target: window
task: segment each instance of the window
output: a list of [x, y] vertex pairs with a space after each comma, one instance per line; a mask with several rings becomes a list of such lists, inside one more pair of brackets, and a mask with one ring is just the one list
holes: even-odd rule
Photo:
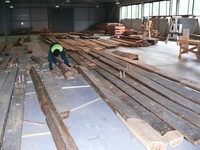
[[194, 3], [194, 15], [200, 15], [200, 0], [195, 0]]
[[179, 15], [185, 15], [192, 14], [192, 12], [193, 0], [180, 0], [179, 11]]
[[122, 19], [124, 19], [128, 17], [128, 11], [127, 6], [123, 6], [122, 9]]
[[132, 5], [132, 18], [141, 18], [141, 4], [137, 5]]
[[153, 16], [158, 16], [159, 14], [159, 2], [154, 2], [153, 5]]
[[150, 5], [149, 4], [151, 3], [145, 3], [144, 6], [144, 16], [150, 16]]
[[132, 18], [131, 13], [131, 5], [130, 5], [126, 8], [128, 8], [128, 14], [127, 18], [130, 19]]
[[167, 8], [166, 1], [161, 1], [160, 4], [160, 15], [162, 16], [166, 15]]
[[172, 9], [171, 7], [172, 12], [171, 15], [177, 15], [176, 12], [177, 0], [171, 0], [171, 5]]
[[165, 2], [167, 3], [166, 6], [166, 15], [170, 15], [170, 1]]

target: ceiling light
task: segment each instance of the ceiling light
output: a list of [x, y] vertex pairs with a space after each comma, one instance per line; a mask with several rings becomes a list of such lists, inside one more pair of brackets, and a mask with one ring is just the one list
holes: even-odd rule
[[114, 4], [119, 5], [120, 4], [119, 0], [116, 0], [116, 3]]
[[10, 0], [5, 0], [5, 3], [10, 3]]
[[59, 8], [59, 5], [54, 6], [57, 8]]
[[97, 3], [96, 8], [99, 8], [99, 5]]
[[67, 3], [71, 2], [69, 1], [71, 0], [66, 0]]
[[15, 7], [12, 5], [10, 5], [9, 8], [12, 9]]

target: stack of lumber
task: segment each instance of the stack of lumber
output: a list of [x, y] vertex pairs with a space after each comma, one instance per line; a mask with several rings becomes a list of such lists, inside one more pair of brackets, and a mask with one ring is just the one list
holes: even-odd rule
[[120, 35], [122, 36], [112, 36], [111, 39], [115, 41], [122, 42], [120, 43], [124, 43], [127, 44], [123, 46], [136, 47], [146, 47], [152, 45], [156, 45], [158, 41], [158, 40], [154, 38], [148, 39], [141, 39], [143, 38], [137, 35], [133, 36], [124, 36]]
[[107, 32], [105, 33], [112, 35], [120, 35], [124, 33], [125, 31], [125, 26], [123, 24], [117, 23], [112, 23], [108, 24], [107, 28]]
[[[200, 144], [200, 124], [199, 120], [200, 106], [200, 94], [199, 96], [200, 88], [194, 90], [191, 84], [186, 85], [182, 84], [182, 81], [176, 78], [171, 77], [161, 73], [157, 73], [154, 69], [141, 65], [130, 60], [119, 56], [111, 55], [103, 51], [91, 51], [87, 53], [80, 51], [75, 52], [70, 52], [69, 56], [82, 66], [86, 66], [78, 68], [84, 77], [96, 90], [109, 105], [112, 109], [122, 120], [136, 137], [149, 149], [154, 150], [154, 149], [161, 150], [166, 149], [167, 145], [176, 146], [182, 143], [183, 137], [194, 144]], [[93, 67], [88, 67], [87, 62], [89, 61], [95, 64]]]
[[130, 53], [123, 52], [119, 51], [114, 51], [111, 53], [118, 55], [122, 57], [124, 57], [128, 58], [132, 60], [138, 60], [138, 55]]

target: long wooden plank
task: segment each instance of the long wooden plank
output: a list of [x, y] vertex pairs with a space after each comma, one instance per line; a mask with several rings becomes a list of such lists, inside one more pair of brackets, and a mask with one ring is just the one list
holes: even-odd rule
[[111, 56], [118, 58], [132, 64], [148, 71], [151, 72], [155, 73], [161, 76], [171, 80], [177, 82], [181, 84], [189, 87], [196, 90], [200, 91], [200, 88], [199, 83], [193, 81], [180, 78], [173, 74], [159, 69], [150, 65], [145, 64], [141, 62], [131, 60], [117, 55], [110, 53], [108, 54], [107, 55], [111, 54], [109, 55], [113, 55]]
[[38, 98], [41, 108], [41, 109], [46, 117], [46, 120], [48, 125], [57, 148], [62, 150], [69, 149], [77, 150], [78, 149], [68, 130], [63, 121], [59, 115], [54, 105], [53, 104], [52, 100], [51, 100], [45, 87], [39, 76], [39, 75], [34, 68], [35, 67], [31, 67], [30, 72]]
[[7, 119], [10, 103], [11, 98], [13, 89], [14, 88], [15, 78], [18, 70], [15, 67], [9, 74], [1, 90], [0, 91], [0, 99], [1, 97], [0, 102], [0, 148], [2, 145], [3, 139], [5, 126], [7, 121]]
[[[118, 89], [117, 92], [112, 91], [119, 96], [122, 100], [125, 99], [124, 102], [129, 105], [136, 110], [139, 115], [140, 113], [140, 116], [147, 121], [152, 125], [150, 126], [156, 127], [160, 125], [161, 128], [159, 129], [157, 129], [161, 132], [168, 131], [169, 128], [170, 130], [170, 127], [164, 123], [158, 118], [151, 114], [148, 110], [143, 107], [133, 99], [131, 101], [131, 98], [122, 94]], [[113, 85], [109, 85], [107, 84], [108, 87], [113, 87]], [[79, 61], [78, 59], [77, 61]], [[105, 65], [104, 67], [106, 67]], [[105, 81], [104, 82], [105, 84]]]
[[80, 39], [76, 38], [77, 39], [73, 39], [76, 41], [82, 43], [86, 45], [90, 48], [98, 51], [105, 50], [105, 47], [99, 45], [94, 43], [87, 40]]
[[112, 40], [117, 41], [123, 43], [128, 44], [128, 46], [133, 47], [131, 46], [136, 47], [137, 47], [137, 43], [135, 42], [131, 42], [124, 40], [116, 38], [111, 38]]
[[106, 47], [107, 48], [114, 48], [119, 47], [117, 45], [103, 42], [99, 40], [90, 39], [90, 41], [94, 42]]
[[[147, 149], [152, 150], [156, 150], [154, 149], [160, 150], [165, 149], [167, 146], [167, 144], [165, 140], [156, 132], [145, 122], [142, 119], [138, 118], [137, 114], [130, 108], [123, 103], [122, 102], [119, 98], [107, 89], [106, 88], [97, 77], [90, 73], [90, 71], [84, 67], [79, 67], [80, 72], [81, 72], [89, 83], [93, 85], [100, 95], [105, 99], [108, 104], [109, 102], [111, 106], [114, 107], [114, 110], [118, 115], [124, 122], [126, 124], [130, 124], [125, 121], [128, 120], [128, 122], [131, 118], [132, 124], [130, 125], [135, 126], [130, 128], [134, 133], [147, 148]], [[128, 119], [124, 119], [124, 115], [125, 116], [127, 116], [127, 118]], [[121, 117], [120, 117], [122, 114], [123, 118]], [[128, 117], [127, 113], [129, 113]]]
[[[185, 123], [189, 125], [191, 125], [191, 124], [184, 120], [182, 120], [184, 122], [185, 125]], [[197, 141], [192, 141], [197, 144], [200, 141], [197, 139]], [[107, 77], [110, 76], [110, 75], [107, 74], [107, 75], [105, 75], [104, 77]], [[197, 128], [192, 125], [193, 127], [199, 130], [199, 128]], [[199, 120], [197, 115], [197, 122]], [[105, 69], [105, 66], [101, 67]], [[176, 115], [175, 118], [179, 118]], [[182, 133], [184, 131], [184, 129], [182, 129]], [[192, 140], [190, 139], [191, 137], [189, 137], [189, 140]], [[180, 127], [179, 124], [177, 126]], [[193, 134], [195, 130], [193, 130]], [[173, 122], [170, 122], [170, 123], [173, 123]], [[185, 135], [188, 136], [188, 135]], [[109, 68], [110, 69], [110, 68]], [[119, 84], [120, 85], [120, 84]], [[122, 86], [122, 85], [121, 86]], [[188, 134], [188, 133], [187, 134]]]
[[3, 61], [0, 65], [0, 70], [5, 69], [6, 69], [7, 65], [11, 58], [11, 56], [6, 56], [8, 57], [4, 57]]
[[109, 40], [111, 39], [98, 39], [101, 41], [106, 43], [113, 44], [118, 46], [122, 46], [122, 43], [115, 41]]
[[160, 84], [161, 85], [162, 85], [176, 93], [177, 93], [182, 96], [193, 101], [194, 102], [200, 105], [200, 95], [198, 91], [195, 91], [191, 89], [188, 89], [188, 87], [184, 86], [179, 83], [169, 80], [167, 80], [164, 78], [154, 74], [146, 71], [138, 67], [134, 66], [132, 66], [132, 69], [137, 72], [154, 81]]
[[43, 80], [44, 84], [55, 107], [62, 118], [67, 118], [69, 115], [69, 109], [66, 104], [63, 97], [61, 92], [59, 88], [58, 89], [58, 85], [54, 78], [53, 78], [51, 74], [48, 74], [46, 73], [42, 75]]
[[[195, 104], [194, 102], [187, 99], [175, 93], [170, 90], [159, 84], [154, 81], [153, 81], [138, 73], [131, 70], [130, 70], [126, 72], [126, 74], [133, 78], [137, 81], [142, 83], [148, 87], [156, 91], [162, 95], [183, 106], [195, 112], [200, 113], [200, 106]], [[122, 66], [115, 63], [107, 59], [101, 58], [101, 60], [102, 60], [108, 64], [112, 65], [112, 67], [114, 67], [119, 70], [123, 70], [127, 69], [122, 67]], [[97, 58], [101, 56], [93, 54], [93, 56], [97, 57]], [[105, 57], [107, 57], [106, 55]]]
[[139, 55], [130, 53], [118, 51], [117, 50], [115, 51], [111, 52], [117, 55], [119, 55], [123, 57], [126, 57], [133, 60], [138, 60], [138, 56]]
[[[19, 83], [19, 80], [17, 84], [15, 84], [15, 85], [10, 107], [7, 122], [6, 127], [3, 144], [2, 149], [3, 150], [13, 150], [11, 149], [20, 150], [21, 148], [21, 137], [22, 131], [23, 117], [24, 107], [25, 89], [25, 83], [26, 81]], [[23, 75], [25, 80], [26, 72], [18, 72], [18, 75]]]
[[97, 53], [102, 56], [117, 63], [122, 66], [126, 67], [126, 68], [130, 69], [130, 67], [136, 72], [137, 72], [150, 79], [156, 82], [177, 93], [184, 97], [189, 99], [199, 104], [200, 102], [200, 96], [199, 92], [197, 92], [191, 89], [192, 90], [190, 90], [183, 85], [179, 83], [172, 80], [167, 79], [162, 77], [161, 76], [143, 69], [137, 66], [128, 64], [128, 63], [120, 59], [116, 58], [109, 54], [104, 52], [100, 52], [92, 51], [96, 53]]
[[0, 72], [0, 91], [7, 77], [8, 73], [9, 72], [1, 71]]
[[[154, 100], [156, 103], [160, 104], [167, 109], [184, 118], [192, 123], [196, 126], [200, 127], [199, 114], [192, 111], [183, 107], [184, 106], [178, 105], [178, 104], [171, 101], [165, 97], [161, 95], [160, 95], [154, 91], [150, 89], [136, 81], [131, 79], [132, 78], [127, 77], [125, 78], [121, 78], [125, 83], [131, 86], [138, 91]], [[119, 73], [119, 72], [114, 69], [113, 68], [106, 65], [100, 62], [96, 61], [95, 63], [103, 68], [107, 71], [120, 78]]]
[[[166, 109], [153, 101], [147, 97], [139, 93], [128, 85], [126, 84], [122, 81], [115, 77], [111, 74], [107, 72], [106, 72], [101, 68], [97, 68], [96, 66], [97, 71], [107, 79], [111, 82], [117, 86], [123, 91], [133, 98], [139, 103], [149, 110], [154, 113], [159, 117], [169, 124], [174, 128], [180, 131], [185, 137], [188, 140], [195, 144], [199, 144], [200, 142], [200, 128], [197, 127], [185, 120], [170, 112]], [[162, 133], [164, 134], [168, 131], [164, 129], [159, 133]], [[158, 126], [156, 129], [158, 130]]]

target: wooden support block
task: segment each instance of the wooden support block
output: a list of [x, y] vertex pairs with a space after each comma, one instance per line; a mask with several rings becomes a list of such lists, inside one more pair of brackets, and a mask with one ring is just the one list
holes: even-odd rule
[[179, 146], [182, 142], [184, 138], [184, 136], [177, 130], [173, 130], [175, 131], [169, 131], [164, 135], [163, 136], [166, 141], [168, 141], [168, 142], [171, 147], [175, 147]]
[[124, 120], [124, 119], [121, 115], [117, 113], [117, 115], [126, 126], [133, 135], [137, 137], [140, 142], [145, 146], [147, 150], [166, 150], [168, 145], [168, 142], [157, 132], [146, 122], [144, 120], [135, 118], [130, 118], [126, 120]]

